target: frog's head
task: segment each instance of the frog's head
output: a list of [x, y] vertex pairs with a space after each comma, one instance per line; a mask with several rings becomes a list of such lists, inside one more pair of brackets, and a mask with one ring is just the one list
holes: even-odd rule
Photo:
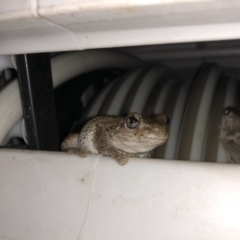
[[113, 128], [113, 127], [106, 129], [109, 141], [113, 146], [123, 151], [130, 153], [141, 153], [150, 151], [156, 147], [161, 145], [167, 141], [169, 137], [169, 131], [168, 127], [170, 122], [169, 118], [164, 114], [160, 114], [153, 117], [144, 117], [139, 114], [135, 112], [133, 112], [128, 114], [128, 115]]
[[240, 129], [240, 109], [238, 108], [230, 107], [226, 107], [223, 112], [223, 114], [225, 121], [225, 127], [226, 127], [231, 131], [239, 131]]

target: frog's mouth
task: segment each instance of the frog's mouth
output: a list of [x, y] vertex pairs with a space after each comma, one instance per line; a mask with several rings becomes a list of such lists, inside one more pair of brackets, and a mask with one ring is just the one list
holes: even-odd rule
[[143, 153], [148, 152], [161, 145], [165, 143], [168, 139], [168, 137], [162, 138], [154, 138], [144, 139], [144, 141], [118, 141], [116, 144], [113, 140], [112, 144], [115, 148], [119, 149], [122, 151], [130, 153]]

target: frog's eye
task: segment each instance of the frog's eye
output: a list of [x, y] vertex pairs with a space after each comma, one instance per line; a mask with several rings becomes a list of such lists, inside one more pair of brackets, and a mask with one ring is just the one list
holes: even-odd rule
[[140, 123], [140, 117], [138, 115], [134, 114], [129, 114], [126, 118], [126, 124], [128, 128], [133, 129], [137, 127], [138, 127], [138, 126]]
[[225, 108], [224, 113], [225, 115], [229, 115], [230, 111], [230, 108]]

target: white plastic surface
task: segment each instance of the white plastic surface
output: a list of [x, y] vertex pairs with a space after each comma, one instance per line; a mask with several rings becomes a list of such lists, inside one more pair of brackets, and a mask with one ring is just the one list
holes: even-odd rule
[[15, 137], [22, 138], [23, 138], [23, 139], [27, 145], [28, 143], [27, 135], [26, 131], [25, 122], [23, 118], [22, 117], [7, 135], [3, 141], [1, 142], [0, 146], [4, 146], [9, 143], [10, 140]]
[[109, 0], [67, 0], [63, 1], [53, 0], [21, 0], [16, 3], [12, 0], [4, 0], [0, 2], [0, 54], [11, 54], [35, 52], [78, 50], [97, 48], [139, 45], [168, 43], [234, 39], [240, 39], [240, 19], [239, 15], [240, 7], [240, 2], [237, 0], [228, 1], [220, 0], [166, 0], [162, 1], [154, 0], [117, 0], [113, 1]]
[[0, 149], [0, 240], [44, 240], [48, 239], [55, 240], [113, 240], [150, 240], [167, 239], [171, 240], [188, 239], [235, 240], [239, 239], [240, 233], [240, 170], [239, 165], [156, 160], [150, 159], [131, 159], [126, 166], [120, 166], [112, 159], [98, 155], [92, 155], [86, 158], [81, 158], [63, 153], [6, 150]]
[[18, 122], [22, 117], [22, 112], [21, 97], [20, 95], [18, 82], [19, 81], [15, 80], [12, 82], [5, 88], [0, 91], [0, 111], [1, 115], [0, 120], [0, 142], [2, 142], [10, 131]]
[[56, 87], [65, 82], [81, 74], [102, 69], [130, 69], [141, 65], [143, 63], [138, 58], [130, 54], [123, 52], [115, 50], [106, 49], [104, 50], [92, 50], [76, 52], [72, 52], [61, 54], [51, 59], [52, 74], [53, 82], [53, 86]]
[[3, 69], [4, 70], [10, 68], [14, 68], [13, 59], [13, 57], [9, 56], [0, 56], [0, 75]]
[[171, 134], [169, 140], [168, 138], [168, 143], [166, 147], [166, 152], [164, 157], [167, 159], [173, 159], [177, 158], [177, 148], [179, 132], [181, 126], [182, 120], [183, 119], [178, 116], [183, 116], [184, 111], [186, 102], [187, 102], [187, 99], [190, 87], [191, 87], [191, 81], [187, 80], [189, 81], [185, 81], [181, 87], [178, 98], [176, 102], [176, 106], [175, 106], [170, 125], [171, 125]]
[[212, 105], [212, 101], [214, 94], [215, 89], [220, 77], [221, 72], [219, 67], [215, 65], [209, 65], [202, 70], [197, 76], [190, 94], [186, 111], [184, 118], [184, 130], [183, 128], [179, 152], [180, 159], [186, 159], [186, 156], [190, 148], [189, 158], [194, 161], [199, 161], [202, 157], [203, 147], [207, 132], [207, 126]]

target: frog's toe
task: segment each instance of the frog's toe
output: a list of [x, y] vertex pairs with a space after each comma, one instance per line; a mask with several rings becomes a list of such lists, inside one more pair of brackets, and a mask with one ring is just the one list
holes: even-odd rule
[[73, 148], [68, 148], [70, 149], [64, 149], [64, 153], [65, 152], [69, 154], [76, 154], [77, 149]]
[[90, 153], [91, 155], [91, 151], [87, 150], [78, 150], [78, 152], [76, 154], [80, 157], [84, 158], [88, 156]]
[[88, 156], [88, 154], [92, 153], [88, 150], [80, 150], [76, 148], [70, 148], [63, 151], [67, 152], [65, 153], [71, 154], [75, 154], [79, 156], [80, 157], [84, 158]]
[[124, 156], [122, 157], [117, 160], [118, 164], [122, 166], [127, 164], [129, 160], [129, 158]]

